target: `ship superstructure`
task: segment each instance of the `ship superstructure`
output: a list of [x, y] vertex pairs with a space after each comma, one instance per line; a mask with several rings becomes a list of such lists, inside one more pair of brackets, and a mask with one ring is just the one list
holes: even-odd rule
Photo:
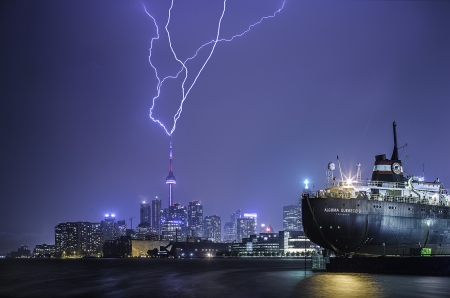
[[391, 159], [387, 159], [384, 154], [376, 156], [371, 180], [360, 180], [360, 174], [357, 180], [343, 179], [338, 180], [333, 176], [334, 164], [329, 162], [326, 188], [315, 192], [304, 192], [302, 196], [302, 217], [305, 234], [316, 244], [340, 254], [346, 254], [355, 252], [373, 254], [402, 254], [409, 253], [411, 248], [431, 248], [433, 254], [445, 254], [450, 253], [450, 190], [444, 188], [443, 184], [437, 179], [432, 182], [425, 182], [421, 176], [404, 177], [402, 164], [398, 157], [396, 126], [395, 121], [393, 125], [394, 137], [394, 149]]

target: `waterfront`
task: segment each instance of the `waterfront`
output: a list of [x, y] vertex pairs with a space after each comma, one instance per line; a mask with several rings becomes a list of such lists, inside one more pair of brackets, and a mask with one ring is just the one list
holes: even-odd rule
[[265, 259], [224, 259], [213, 258], [209, 259], [68, 259], [64, 260], [54, 259], [8, 259], [0, 260], [0, 297], [70, 297], [85, 296], [108, 297], [280, 297], [389, 297], [393, 296], [424, 297], [448, 297], [450, 286], [448, 277], [359, 274], [316, 273], [309, 271], [311, 264], [308, 259], [305, 266], [309, 269], [304, 270], [305, 259], [285, 259], [281, 258]]

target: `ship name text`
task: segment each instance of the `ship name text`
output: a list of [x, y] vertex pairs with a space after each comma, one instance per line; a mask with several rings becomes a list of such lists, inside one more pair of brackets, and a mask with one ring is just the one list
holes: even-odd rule
[[360, 209], [344, 208], [325, 208], [324, 211], [325, 212], [343, 213], [361, 213], [361, 211]]

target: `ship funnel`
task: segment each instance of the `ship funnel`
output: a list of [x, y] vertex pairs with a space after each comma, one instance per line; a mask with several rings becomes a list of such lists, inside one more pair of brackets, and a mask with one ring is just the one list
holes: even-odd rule
[[396, 128], [396, 124], [394, 120], [393, 125], [394, 142], [394, 147], [392, 155], [391, 160], [399, 160], [398, 153], [397, 139]]

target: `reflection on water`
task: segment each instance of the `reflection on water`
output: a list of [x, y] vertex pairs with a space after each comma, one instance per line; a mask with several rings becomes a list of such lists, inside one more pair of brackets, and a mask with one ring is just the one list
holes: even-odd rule
[[383, 285], [376, 281], [373, 275], [363, 274], [351, 274], [347, 273], [345, 274], [319, 273], [303, 280], [298, 284], [294, 292], [294, 297], [299, 297], [305, 295], [309, 297], [363, 297], [367, 298], [372, 297], [381, 297], [385, 296], [383, 289]]
[[0, 260], [0, 297], [109, 297], [193, 297], [197, 298], [206, 297], [274, 297], [278, 298], [291, 297], [361, 297], [365, 298], [378, 297], [449, 297], [450, 283], [448, 277], [432, 276], [402, 276], [396, 275], [319, 273], [310, 271], [310, 262], [306, 263], [308, 269], [304, 270], [305, 263], [296, 259], [275, 259], [97, 259], [61, 260], [18, 259]]

